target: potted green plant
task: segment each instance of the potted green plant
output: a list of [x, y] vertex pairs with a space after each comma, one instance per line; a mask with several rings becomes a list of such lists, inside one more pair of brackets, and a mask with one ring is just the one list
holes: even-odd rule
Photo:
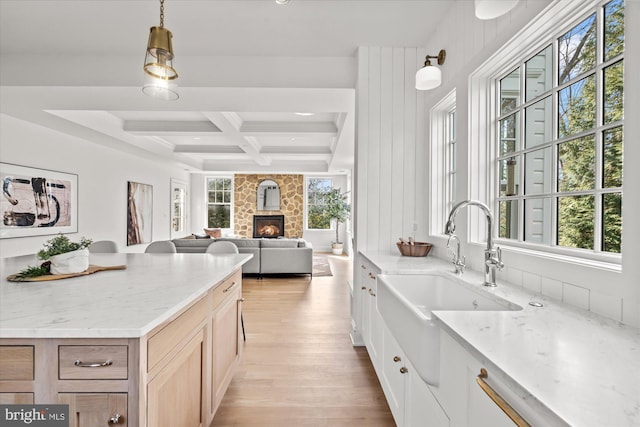
[[339, 188], [332, 188], [322, 194], [324, 213], [326, 217], [331, 221], [335, 221], [336, 240], [332, 244], [332, 253], [338, 255], [343, 254], [343, 244], [340, 240], [339, 229], [339, 224], [343, 223], [348, 219], [350, 211], [350, 206], [347, 200], [347, 193], [342, 193]]
[[30, 266], [18, 273], [17, 278], [22, 279], [30, 277], [36, 277], [48, 274], [69, 274], [82, 272], [88, 269], [89, 265], [89, 252], [88, 247], [93, 243], [91, 239], [82, 238], [79, 242], [71, 242], [67, 236], [61, 234], [49, 240], [44, 244], [44, 248], [37, 252], [37, 257], [45, 262], [38, 266]]
[[82, 272], [88, 269], [89, 263], [89, 252], [88, 248], [93, 241], [84, 237], [78, 242], [71, 242], [67, 236], [61, 234], [49, 240], [44, 244], [44, 248], [37, 253], [38, 258], [42, 260], [51, 262], [50, 270], [51, 274], [66, 274]]

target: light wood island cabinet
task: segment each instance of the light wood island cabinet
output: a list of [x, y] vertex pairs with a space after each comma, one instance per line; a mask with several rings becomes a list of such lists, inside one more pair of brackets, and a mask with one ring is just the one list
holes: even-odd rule
[[[241, 263], [235, 262], [229, 274], [212, 284], [189, 303], [154, 324], [138, 337], [70, 338], [0, 338], [0, 402], [34, 404], [62, 403], [69, 405], [70, 427], [91, 427], [101, 425], [164, 427], [200, 427], [209, 425], [232, 378], [242, 353], [241, 303], [242, 299], [242, 286]], [[8, 329], [1, 329], [8, 323], [0, 322], [0, 328], [4, 335], [16, 333]], [[117, 334], [117, 326], [104, 335]]]

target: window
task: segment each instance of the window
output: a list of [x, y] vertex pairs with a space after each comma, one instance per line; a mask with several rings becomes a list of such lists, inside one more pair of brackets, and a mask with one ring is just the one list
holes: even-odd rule
[[231, 228], [232, 194], [233, 190], [232, 185], [232, 179], [228, 177], [207, 177], [207, 228]]
[[443, 234], [446, 220], [456, 201], [457, 162], [456, 157], [456, 94], [454, 90], [437, 103], [430, 112], [431, 134], [430, 152], [431, 170], [431, 181], [430, 190], [431, 210], [435, 214], [431, 216], [430, 234], [435, 235]]
[[446, 153], [446, 162], [445, 171], [446, 171], [445, 210], [446, 215], [451, 211], [456, 201], [456, 162], [456, 116], [455, 105], [453, 109], [449, 110], [446, 119], [446, 125], [447, 133], [445, 137], [445, 141], [447, 146]]
[[179, 180], [171, 178], [171, 237], [178, 236], [184, 233], [186, 227], [187, 207], [186, 209], [187, 193], [187, 187], [185, 183]]
[[324, 202], [322, 198], [321, 193], [328, 191], [332, 188], [332, 180], [327, 178], [307, 178], [307, 229], [331, 229], [331, 224], [329, 219], [324, 214]]
[[524, 243], [587, 250], [599, 253], [620, 253], [622, 230], [622, 164], [623, 130], [624, 0], [597, 3], [586, 16], [565, 29], [557, 30], [553, 37], [535, 53], [525, 57], [496, 79], [496, 140], [497, 207], [499, 218], [498, 237]]

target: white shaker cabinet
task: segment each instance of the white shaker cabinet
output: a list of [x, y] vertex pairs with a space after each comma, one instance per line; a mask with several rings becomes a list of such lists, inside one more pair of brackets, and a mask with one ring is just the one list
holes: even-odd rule
[[[506, 427], [536, 425], [552, 425], [539, 421], [534, 422], [532, 411], [522, 399], [504, 385], [491, 369], [474, 357], [448, 334], [441, 333], [441, 384], [438, 390], [440, 400], [451, 415], [451, 426], [496, 427]], [[498, 399], [502, 399], [501, 406], [507, 411], [512, 411], [512, 415], [518, 422], [512, 420], [500, 406], [489, 397], [491, 393]], [[487, 377], [478, 379], [482, 371]], [[480, 383], [486, 384], [484, 390]]]
[[362, 321], [360, 327], [362, 338], [377, 373], [379, 368], [380, 349], [382, 344], [382, 328], [383, 322], [381, 316], [378, 311], [376, 302], [377, 294], [377, 280], [376, 278], [380, 271], [377, 267], [360, 255], [359, 260], [359, 276], [360, 282], [356, 287], [362, 300]]
[[383, 329], [383, 338], [382, 373], [380, 380], [397, 426], [412, 427], [420, 427], [424, 426], [435, 427], [446, 427], [450, 425], [448, 417], [429, 387], [421, 378], [385, 325]]

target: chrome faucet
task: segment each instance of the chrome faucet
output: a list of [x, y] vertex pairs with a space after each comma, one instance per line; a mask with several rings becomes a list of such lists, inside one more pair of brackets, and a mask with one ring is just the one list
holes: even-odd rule
[[[460, 252], [461, 248], [460, 239], [453, 233], [449, 235], [447, 243], [447, 247], [453, 255], [453, 259], [452, 261], [454, 265], [456, 274], [462, 274], [465, 267], [465, 257], [461, 257], [461, 253]], [[455, 252], [451, 246], [451, 241], [455, 239], [457, 246]]]
[[493, 240], [493, 215], [488, 206], [481, 202], [473, 200], [465, 200], [455, 205], [450, 212], [446, 226], [445, 233], [452, 236], [455, 230], [455, 225], [454, 221], [457, 214], [460, 209], [467, 206], [478, 206], [485, 214], [487, 222], [487, 237], [486, 235], [487, 245], [485, 251], [484, 274], [484, 280], [483, 285], [493, 287], [497, 286], [495, 281], [496, 269], [501, 271], [504, 266], [501, 259], [501, 249], [498, 247], [494, 247]]

